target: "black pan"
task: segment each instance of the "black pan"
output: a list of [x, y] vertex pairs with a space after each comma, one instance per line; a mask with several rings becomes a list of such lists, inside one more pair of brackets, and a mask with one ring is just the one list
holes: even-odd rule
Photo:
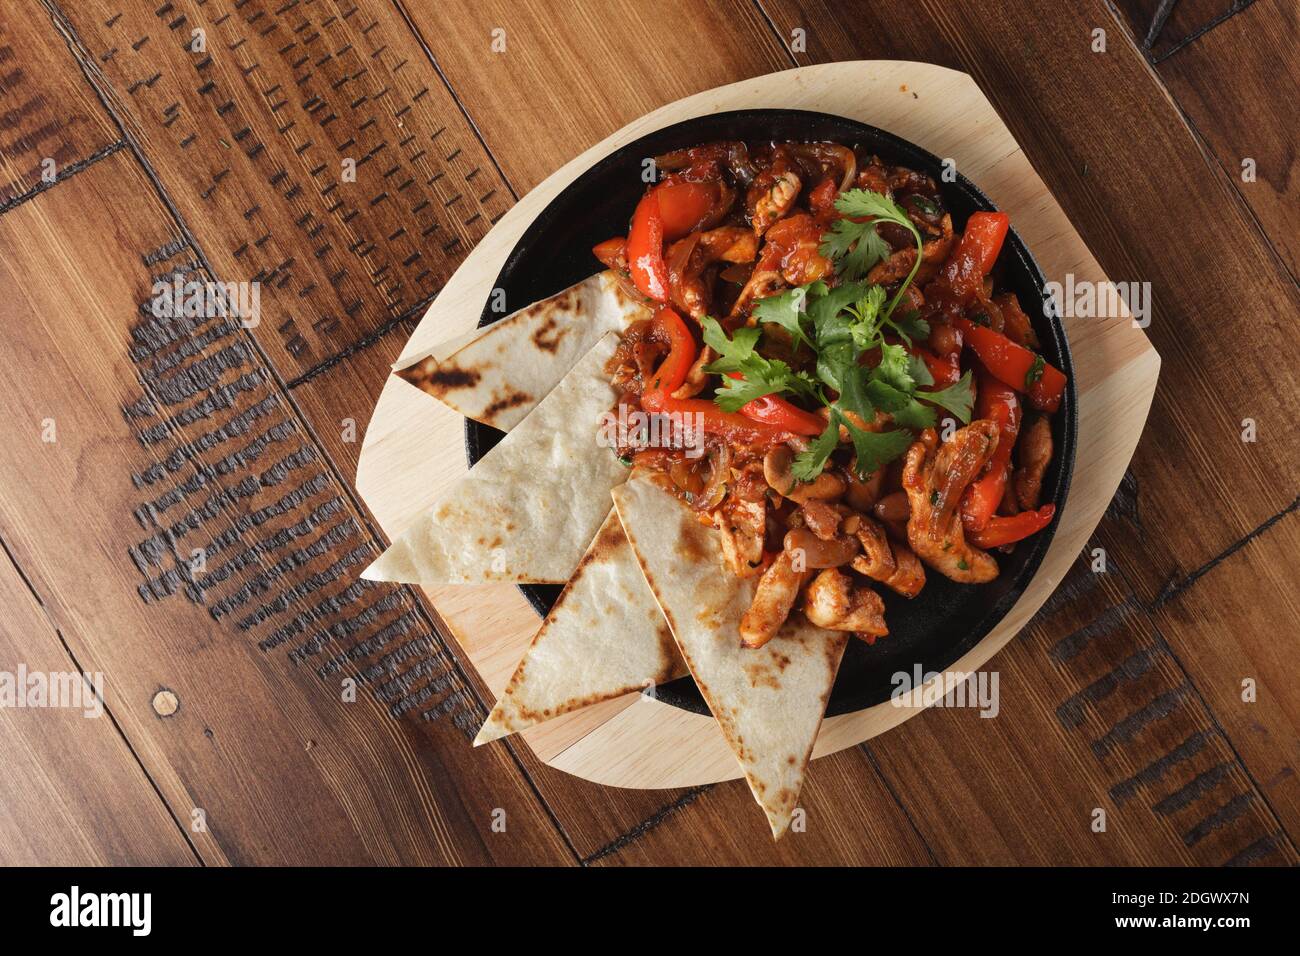
[[[775, 141], [828, 141], [865, 148], [887, 162], [927, 172], [937, 180], [959, 231], [972, 211], [996, 209], [984, 193], [959, 174], [952, 183], [943, 182], [940, 158], [888, 132], [842, 117], [807, 111], [776, 109], [716, 113], [668, 126], [622, 147], [586, 171], [550, 202], [522, 235], [494, 283], [511, 303], [531, 303], [564, 289], [601, 268], [589, 250], [598, 242], [626, 232], [629, 217], [645, 187], [641, 177], [643, 159], [669, 151], [714, 140]], [[1003, 573], [984, 587], [959, 585], [932, 571], [921, 595], [910, 601], [882, 589], [891, 634], [871, 645], [851, 639], [828, 703], [828, 716], [856, 711], [890, 699], [896, 673], [943, 671], [988, 634], [1013, 606], [1031, 580], [1049, 546], [1065, 503], [1075, 454], [1077, 401], [1070, 350], [1059, 319], [1045, 317], [1044, 276], [1012, 225], [995, 273], [999, 289], [1013, 291], [1033, 320], [1046, 358], [1070, 378], [1062, 409], [1052, 418], [1055, 454], [1044, 483], [1043, 500], [1057, 503], [1057, 516], [1052, 525], [998, 560]], [[706, 705], [689, 676], [656, 689], [660, 700], [693, 712], [707, 713]], [[466, 421], [466, 448], [471, 466], [497, 443], [502, 433], [473, 421]], [[559, 586], [532, 585], [520, 587], [539, 615], [545, 615], [559, 595]], [[502, 317], [485, 305], [479, 324], [483, 326]]]

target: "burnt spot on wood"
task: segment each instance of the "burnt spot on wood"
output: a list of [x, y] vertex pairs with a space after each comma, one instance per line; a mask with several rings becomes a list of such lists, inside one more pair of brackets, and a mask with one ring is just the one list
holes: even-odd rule
[[[394, 718], [413, 713], [424, 719], [446, 719], [468, 736], [478, 727], [482, 711], [466, 689], [445, 646], [407, 588], [358, 580], [359, 571], [378, 554], [311, 438], [282, 397], [245, 330], [231, 317], [156, 317], [149, 301], [142, 303], [127, 346], [142, 392], [122, 406], [123, 417], [152, 461], [129, 477], [139, 499], [132, 515], [143, 534], [123, 546], [141, 576], [138, 594], [146, 604], [182, 599], [205, 608], [219, 634], [256, 643], [263, 651], [284, 653], [293, 662], [310, 666], [327, 685], [349, 676], [365, 686]], [[187, 243], [178, 239], [140, 256], [152, 280], [207, 281]]]
[[1180, 705], [1190, 692], [1190, 686], [1185, 684], [1159, 695], [1136, 711], [1121, 720], [1092, 744], [1093, 751], [1100, 759], [1108, 756], [1115, 747], [1131, 742], [1142, 730], [1152, 723], [1167, 718]]
[[1176, 767], [1201, 753], [1211, 739], [1218, 733], [1213, 729], [1205, 729], [1193, 733], [1177, 746], [1152, 762], [1137, 773], [1112, 787], [1109, 792], [1110, 797], [1118, 804], [1122, 804], [1133, 798], [1141, 788], [1151, 786], [1159, 782], [1174, 771]]
[[1155, 657], [1160, 652], [1153, 648], [1143, 648], [1130, 655], [1120, 665], [1079, 692], [1073, 695], [1057, 708], [1056, 716], [1065, 729], [1074, 729], [1083, 723], [1087, 705], [1093, 705], [1112, 695], [1124, 681], [1133, 681], [1145, 674], [1154, 666]]
[[1103, 520], [1126, 522], [1138, 530], [1142, 529], [1139, 507], [1139, 490], [1136, 476], [1131, 468], [1127, 468], [1116, 491], [1103, 516]]
[[[125, 8], [111, 29], [89, 9], [73, 6], [63, 13], [82, 41], [91, 83], [105, 100], [121, 106], [123, 123], [143, 131], [158, 178], [223, 278], [249, 280], [301, 249], [300, 223], [310, 222], [315, 257], [304, 256], [293, 272], [278, 275], [262, 289], [262, 310], [304, 315], [298, 329], [263, 323], [251, 331], [285, 380], [296, 380], [379, 340], [377, 333], [437, 292], [469, 251], [513, 202], [510, 192], [443, 84], [414, 90], [397, 79], [398, 70], [425, 59], [419, 43], [396, 13], [380, 15], [361, 31], [348, 18], [306, 6], [234, 17], [207, 8], [188, 12], [184, 32], [199, 27], [230, 62], [235, 82], [210, 71], [211, 58], [194, 56], [184, 44], [146, 42], [161, 24], [147, 9]], [[450, 156], [476, 170], [473, 193], [449, 189], [438, 156]], [[436, 245], [427, 242], [428, 219], [411, 210], [450, 207], [457, 213], [452, 227]], [[95, 129], [84, 120], [58, 164], [77, 160], [101, 144], [78, 146]], [[437, 154], [413, 148], [413, 144], [437, 140]], [[315, 317], [343, 314], [347, 320], [317, 325]], [[45, 154], [53, 154], [60, 132], [50, 131]], [[220, 157], [220, 165], [192, 161], [195, 154]], [[89, 86], [80, 98], [100, 107]], [[311, 179], [296, 180], [297, 169], [311, 170]], [[250, 206], [261, 211], [252, 221], [243, 217]], [[234, 94], [251, 83], [253, 97]], [[45, 114], [33, 105], [32, 124]], [[387, 236], [383, 243], [353, 238]]]

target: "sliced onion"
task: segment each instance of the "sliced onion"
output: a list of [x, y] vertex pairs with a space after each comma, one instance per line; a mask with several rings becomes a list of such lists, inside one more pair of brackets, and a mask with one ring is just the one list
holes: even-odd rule
[[670, 297], [674, 305], [686, 312], [690, 311], [681, 294], [683, 281], [688, 277], [687, 270], [689, 266], [692, 254], [698, 245], [701, 233], [696, 232], [670, 245], [666, 263], [669, 275]]
[[727, 482], [730, 477], [731, 465], [731, 453], [728, 445], [724, 442], [716, 442], [709, 447], [708, 457], [710, 472], [708, 481], [703, 490], [691, 503], [697, 511], [709, 511], [721, 504], [727, 492]]
[[857, 173], [857, 158], [853, 151], [844, 146], [830, 143], [802, 143], [794, 145], [794, 152], [799, 156], [817, 163], [841, 167], [843, 171], [838, 192], [844, 192], [853, 186]]

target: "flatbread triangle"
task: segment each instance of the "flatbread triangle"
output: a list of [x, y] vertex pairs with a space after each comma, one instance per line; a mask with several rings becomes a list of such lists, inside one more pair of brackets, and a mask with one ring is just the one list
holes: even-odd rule
[[474, 742], [476, 747], [572, 711], [683, 676], [687, 672], [672, 635], [646, 582], [616, 513], [612, 510], [534, 639]]
[[773, 639], [759, 649], [741, 648], [737, 625], [755, 593], [753, 579], [740, 579], [723, 566], [722, 548], [713, 529], [702, 526], [676, 499], [649, 478], [637, 477], [613, 489], [615, 507], [647, 582], [667, 620], [679, 650], [741, 766], [753, 794], [766, 815], [774, 838], [784, 834], [791, 820], [829, 696], [847, 641], [847, 635], [811, 626], [799, 615], [793, 615]]

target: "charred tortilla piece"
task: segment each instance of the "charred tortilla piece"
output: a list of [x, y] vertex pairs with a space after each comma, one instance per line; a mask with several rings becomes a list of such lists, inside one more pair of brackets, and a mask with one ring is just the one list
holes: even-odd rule
[[848, 639], [847, 635], [814, 627], [796, 613], [761, 649], [742, 648], [738, 624], [754, 596], [753, 578], [738, 578], [726, 568], [717, 532], [703, 526], [667, 492], [651, 481], [638, 476], [613, 490], [616, 509], [646, 579], [670, 627], [681, 654], [738, 761], [775, 837], [779, 838], [789, 826], [831, 688]]
[[599, 444], [600, 418], [617, 399], [604, 371], [619, 338], [610, 332], [598, 341], [543, 401], [410, 527], [361, 575], [370, 580], [433, 584], [468, 584], [495, 581], [522, 583], [562, 583], [568, 580], [608, 512], [610, 488], [626, 479], [627, 471], [612, 449]]
[[671, 634], [638, 565], [615, 512], [611, 511], [536, 636], [474, 742], [476, 746], [512, 734], [566, 713], [683, 676], [687, 672]]
[[395, 373], [467, 417], [507, 432], [516, 426], [606, 332], [623, 330], [630, 322], [651, 317], [648, 309], [625, 292], [614, 272], [603, 271], [563, 291], [520, 310], [468, 337], [463, 336], [432, 350], [429, 354]]

